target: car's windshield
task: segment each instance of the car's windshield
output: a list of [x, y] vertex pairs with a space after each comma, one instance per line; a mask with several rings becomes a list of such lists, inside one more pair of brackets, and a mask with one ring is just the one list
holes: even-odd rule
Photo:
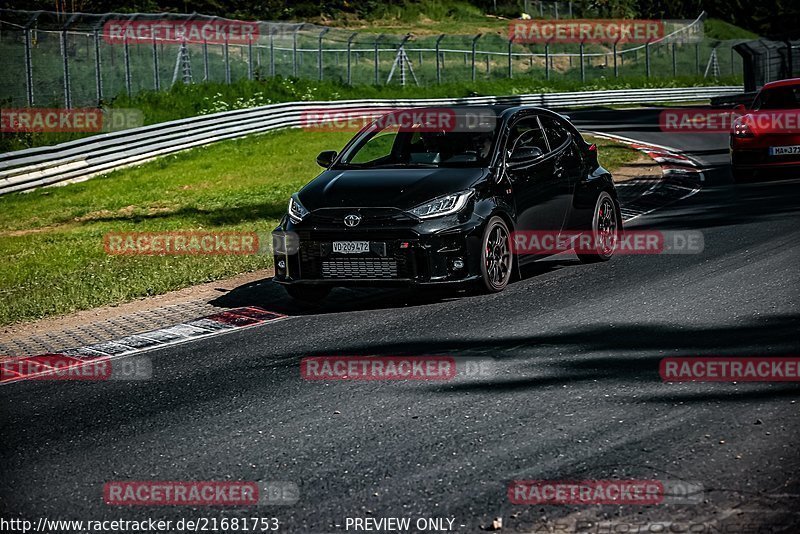
[[761, 91], [754, 104], [754, 110], [770, 110], [793, 109], [800, 109], [800, 86], [783, 86]]
[[392, 121], [377, 122], [366, 130], [352, 147], [346, 151], [341, 160], [340, 165], [359, 168], [396, 167], [480, 167], [487, 166], [491, 158], [496, 132], [494, 115], [482, 121], [467, 119], [461, 114], [451, 122], [452, 126], [435, 125], [420, 123], [398, 124]]

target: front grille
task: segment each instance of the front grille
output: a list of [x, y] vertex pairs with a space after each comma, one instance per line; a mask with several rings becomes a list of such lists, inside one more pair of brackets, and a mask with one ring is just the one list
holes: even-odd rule
[[392, 258], [337, 258], [322, 261], [322, 277], [326, 279], [391, 279], [398, 278], [398, 265], [396, 260]]
[[304, 222], [318, 228], [329, 229], [343, 229], [353, 231], [344, 224], [344, 217], [350, 214], [357, 214], [362, 217], [358, 229], [369, 228], [387, 228], [394, 229], [412, 227], [419, 221], [401, 210], [390, 208], [321, 208], [311, 212]]

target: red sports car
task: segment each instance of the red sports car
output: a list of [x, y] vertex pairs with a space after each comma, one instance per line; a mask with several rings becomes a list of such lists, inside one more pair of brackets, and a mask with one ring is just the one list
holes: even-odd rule
[[751, 110], [746, 110], [743, 106], [738, 110], [741, 116], [734, 120], [730, 138], [731, 161], [734, 179], [739, 181], [770, 173], [782, 172], [800, 175], [800, 114], [800, 78], [777, 81], [765, 84], [756, 97]]

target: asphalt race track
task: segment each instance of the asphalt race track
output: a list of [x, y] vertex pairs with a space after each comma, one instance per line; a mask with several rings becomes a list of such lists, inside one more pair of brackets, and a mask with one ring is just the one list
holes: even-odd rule
[[[732, 185], [724, 135], [664, 135], [651, 125], [657, 112], [592, 111], [570, 114], [579, 126], [681, 149], [701, 163], [711, 184], [698, 194], [630, 222], [627, 229], [700, 230], [706, 246], [701, 254], [617, 256], [605, 264], [582, 265], [570, 254], [542, 261], [499, 295], [337, 289], [321, 307], [295, 305], [269, 281], [240, 288], [219, 299], [224, 306], [252, 305], [290, 315], [289, 319], [148, 353], [153, 363], [153, 380], [134, 382], [20, 382], [2, 388], [2, 507], [10, 517], [74, 519], [240, 517], [277, 516], [284, 532], [346, 532], [346, 518], [451, 518], [456, 532], [479, 532], [502, 517], [504, 532], [553, 532], [577, 521], [589, 532], [798, 532], [800, 492], [800, 389], [796, 383], [663, 383], [658, 362], [666, 356], [775, 356], [800, 354], [800, 223], [800, 178]], [[262, 508], [114, 507], [103, 503], [103, 484], [119, 480], [275, 480], [295, 482], [301, 499], [295, 504]], [[703, 486], [701, 503], [646, 506], [512, 505], [506, 495], [509, 482], [517, 479], [576, 480], [613, 478], [693, 481]], [[300, 378], [300, 358], [325, 355], [440, 355], [480, 359], [488, 373], [448, 381], [308, 381]], [[664, 530], [633, 530], [658, 521]], [[610, 530], [612, 523], [630, 530]]]

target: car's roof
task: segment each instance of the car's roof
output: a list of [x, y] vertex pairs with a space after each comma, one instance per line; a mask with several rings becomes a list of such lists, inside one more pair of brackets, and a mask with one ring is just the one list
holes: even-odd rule
[[472, 110], [490, 110], [499, 118], [506, 116], [510, 116], [520, 111], [535, 111], [553, 115], [557, 115], [566, 118], [566, 116], [551, 110], [535, 106], [515, 104], [489, 104], [485, 105], [477, 104], [457, 104], [446, 106], [427, 106], [415, 109], [429, 109], [436, 110], [445, 107], [457, 111], [462, 110], [466, 112]]
[[762, 87], [762, 91], [767, 90], [778, 87], [793, 86], [800, 86], [800, 78], [793, 78], [789, 79], [779, 80], [767, 83]]

